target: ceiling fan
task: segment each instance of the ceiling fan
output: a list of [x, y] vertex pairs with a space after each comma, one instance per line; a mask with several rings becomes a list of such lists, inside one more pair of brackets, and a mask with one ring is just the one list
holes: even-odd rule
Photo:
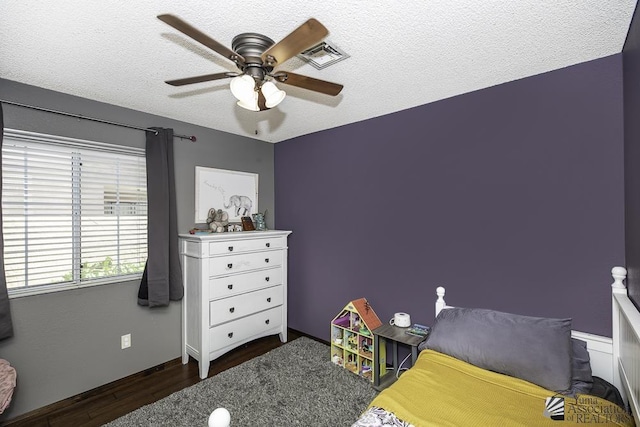
[[286, 71], [274, 71], [276, 67], [301, 52], [317, 44], [328, 35], [328, 30], [316, 19], [311, 18], [277, 43], [268, 37], [257, 33], [242, 33], [233, 38], [231, 50], [176, 16], [169, 14], [161, 14], [158, 19], [235, 63], [240, 72], [224, 72], [166, 81], [170, 85], [179, 86], [227, 78], [232, 78], [230, 88], [233, 94], [238, 100], [237, 105], [253, 111], [262, 111], [275, 107], [284, 99], [286, 93], [276, 87], [271, 80], [332, 96], [338, 95], [343, 88], [342, 85]]

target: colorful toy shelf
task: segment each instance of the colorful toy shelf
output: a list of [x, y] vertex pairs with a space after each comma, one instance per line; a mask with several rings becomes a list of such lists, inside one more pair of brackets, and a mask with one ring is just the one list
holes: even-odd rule
[[[331, 358], [332, 362], [373, 382], [374, 342], [372, 330], [380, 327], [382, 323], [365, 298], [361, 298], [350, 302], [331, 322]], [[380, 340], [380, 377], [386, 373], [386, 348], [384, 340]]]

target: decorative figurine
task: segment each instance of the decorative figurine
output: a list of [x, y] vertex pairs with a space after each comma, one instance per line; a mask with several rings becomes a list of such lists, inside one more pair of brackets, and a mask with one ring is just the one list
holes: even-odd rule
[[258, 213], [252, 214], [253, 221], [255, 224], [255, 229], [259, 231], [263, 231], [267, 229], [265, 220], [267, 211], [266, 212], [266, 209], [264, 213]]
[[220, 209], [211, 208], [208, 212], [207, 224], [212, 232], [225, 232], [225, 227], [228, 223], [229, 216], [227, 212]]

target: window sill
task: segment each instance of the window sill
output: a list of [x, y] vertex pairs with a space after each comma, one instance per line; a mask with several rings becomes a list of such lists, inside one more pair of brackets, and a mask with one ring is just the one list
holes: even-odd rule
[[18, 288], [9, 288], [8, 293], [9, 299], [31, 296], [57, 292], [86, 288], [105, 285], [121, 283], [131, 281], [140, 281], [143, 273], [136, 274], [126, 275], [93, 280], [80, 283], [68, 283], [48, 285], [42, 285], [30, 287]]

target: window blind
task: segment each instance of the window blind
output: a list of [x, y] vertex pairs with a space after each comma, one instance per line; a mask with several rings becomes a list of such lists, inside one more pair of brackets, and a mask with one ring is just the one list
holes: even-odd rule
[[2, 197], [5, 269], [9, 291], [39, 287], [75, 287], [127, 275], [142, 273], [147, 256], [147, 211], [146, 174], [144, 150], [95, 142], [9, 130], [5, 130], [2, 152]]

